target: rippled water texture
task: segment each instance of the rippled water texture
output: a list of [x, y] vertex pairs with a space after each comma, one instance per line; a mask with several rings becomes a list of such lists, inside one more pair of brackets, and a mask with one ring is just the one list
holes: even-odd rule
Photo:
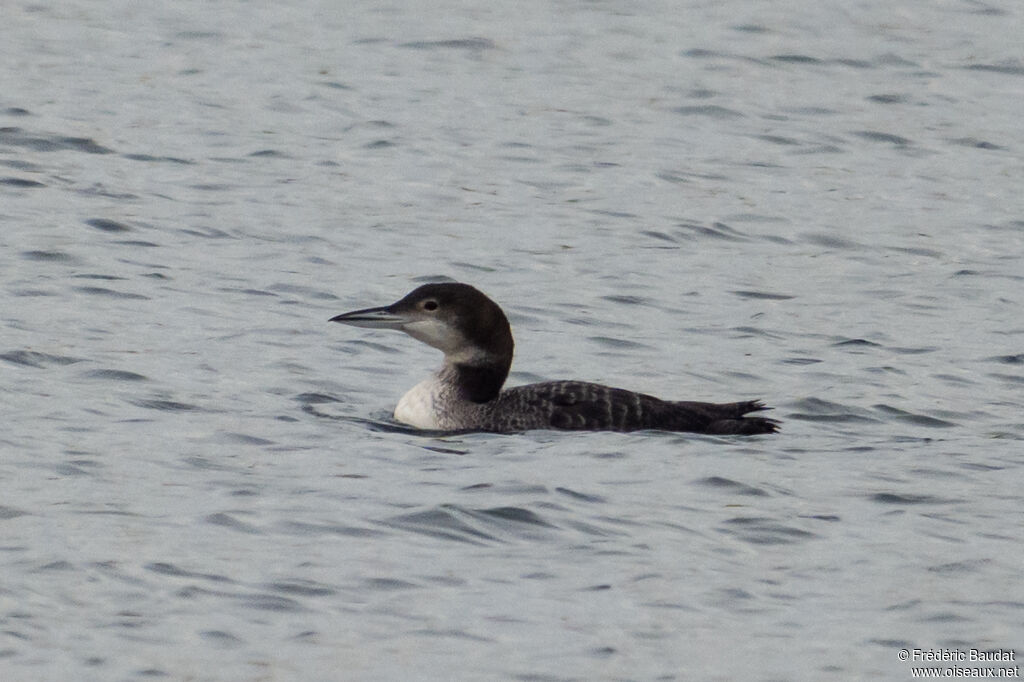
[[[88, 3], [8, 2], [0, 22], [4, 83], [0, 93], [0, 396], [4, 425], [0, 438], [0, 676], [5, 680], [404, 680], [408, 679], [651, 680], [910, 679], [899, 648], [1014, 649], [1024, 633], [1024, 416], [1023, 9], [1014, 3], [950, 2], [424, 3]], [[505, 306], [518, 338], [512, 382], [582, 378], [678, 399], [765, 399], [784, 426], [777, 437], [715, 438], [663, 433], [421, 436], [389, 421], [398, 397], [440, 361], [436, 352], [401, 335], [327, 324], [341, 311], [391, 302], [419, 283], [442, 277], [473, 283]]]

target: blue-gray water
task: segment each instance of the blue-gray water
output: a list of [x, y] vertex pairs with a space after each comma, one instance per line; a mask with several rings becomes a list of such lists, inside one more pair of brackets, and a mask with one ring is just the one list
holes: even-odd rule
[[[5, 680], [391, 680], [406, 679], [645, 680], [911, 679], [899, 648], [1024, 649], [1024, 168], [1022, 7], [1004, 2], [373, 3], [99, 2], [9, 2], [0, 9], [0, 286], [0, 396], [4, 426], [0, 436], [0, 676]], [[778, 436], [741, 439], [658, 433], [426, 437], [387, 428], [388, 413], [401, 394], [440, 362], [438, 353], [404, 336], [327, 324], [334, 313], [391, 301], [435, 276], [471, 282], [508, 311], [519, 342], [512, 382], [578, 377], [679, 399], [765, 399], [785, 425]]]

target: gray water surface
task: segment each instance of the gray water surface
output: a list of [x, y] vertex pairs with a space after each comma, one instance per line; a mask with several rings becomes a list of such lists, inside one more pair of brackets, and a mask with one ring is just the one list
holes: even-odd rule
[[[1011, 3], [952, 2], [416, 3], [75, 2], [5, 4], [0, 23], [0, 287], [0, 397], [4, 426], [0, 436], [0, 676], [5, 680], [654, 680], [911, 679], [899, 649], [1021, 649], [1024, 630], [1024, 264], [1023, 8]], [[473, 283], [506, 308], [518, 339], [512, 383], [576, 377], [677, 399], [764, 399], [784, 425], [781, 435], [743, 439], [663, 433], [422, 436], [396, 427], [389, 414], [400, 395], [440, 362], [438, 353], [404, 336], [327, 324], [336, 313], [395, 300], [419, 283], [443, 277]]]

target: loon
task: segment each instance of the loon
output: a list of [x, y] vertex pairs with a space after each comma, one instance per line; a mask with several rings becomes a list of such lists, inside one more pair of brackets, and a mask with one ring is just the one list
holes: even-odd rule
[[551, 381], [502, 389], [512, 363], [514, 344], [510, 326], [501, 307], [471, 285], [453, 282], [424, 284], [391, 305], [357, 310], [335, 316], [330, 321], [360, 327], [399, 330], [445, 353], [441, 370], [403, 395], [394, 412], [395, 420], [425, 430], [513, 433], [535, 429], [630, 431], [647, 429], [712, 434], [769, 434], [779, 430], [775, 419], [744, 416], [768, 408], [756, 400], [728, 403], [668, 401], [644, 394], [582, 381]]

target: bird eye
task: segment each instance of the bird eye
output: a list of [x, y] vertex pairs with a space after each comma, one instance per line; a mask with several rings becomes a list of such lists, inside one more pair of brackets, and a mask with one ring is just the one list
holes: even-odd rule
[[427, 311], [434, 311], [438, 309], [439, 305], [436, 301], [432, 300], [426, 300], [422, 305], [423, 309]]

